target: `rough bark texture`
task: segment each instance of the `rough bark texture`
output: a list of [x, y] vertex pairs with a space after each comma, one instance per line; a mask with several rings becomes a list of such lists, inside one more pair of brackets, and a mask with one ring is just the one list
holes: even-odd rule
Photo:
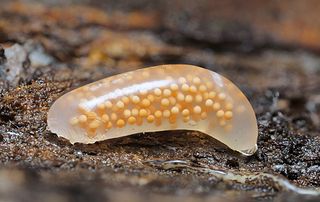
[[[42, 5], [29, 0], [24, 3], [1, 2], [0, 10], [0, 201], [7, 201], [113, 201], [198, 201], [202, 200], [233, 201], [246, 201], [250, 199], [295, 201], [308, 200], [320, 200], [320, 196], [316, 197], [290, 193], [268, 177], [243, 183], [225, 180], [197, 168], [208, 168], [245, 175], [261, 172], [277, 175], [279, 179], [286, 178], [293, 184], [303, 188], [320, 188], [320, 58], [318, 54], [320, 37], [319, 2], [291, 1], [222, 1], [165, 1], [103, 1], [94, 0], [90, 4], [86, 1], [51, 3], [45, 0]], [[258, 119], [259, 131], [258, 152], [249, 158], [233, 152], [205, 134], [189, 131], [138, 134], [127, 137], [101, 142], [91, 145], [71, 144], [46, 130], [46, 114], [50, 106], [58, 97], [74, 88], [110, 75], [143, 67], [169, 63], [184, 63], [202, 66], [222, 74], [229, 78], [243, 90], [253, 105]], [[176, 160], [181, 160], [189, 166], [175, 166]]]

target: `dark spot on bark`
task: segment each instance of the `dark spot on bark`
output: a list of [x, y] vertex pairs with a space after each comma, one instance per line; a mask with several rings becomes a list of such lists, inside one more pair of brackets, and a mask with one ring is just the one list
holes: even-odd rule
[[6, 62], [5, 51], [1, 45], [0, 46], [0, 65], [4, 64]]
[[238, 163], [237, 159], [233, 158], [232, 159], [228, 159], [226, 162], [226, 165], [231, 168], [239, 168], [239, 161]]

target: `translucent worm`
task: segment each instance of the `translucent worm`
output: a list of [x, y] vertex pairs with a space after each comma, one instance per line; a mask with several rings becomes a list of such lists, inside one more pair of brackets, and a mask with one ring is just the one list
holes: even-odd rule
[[251, 156], [257, 149], [257, 140], [258, 132], [255, 114], [249, 102], [243, 93], [230, 81], [224, 77], [212, 71], [192, 65], [162, 65], [137, 70], [109, 77], [78, 88], [60, 97], [51, 107], [48, 113], [48, 127], [54, 133], [67, 139], [72, 143], [78, 142], [87, 144], [108, 139], [121, 137], [137, 133], [173, 130], [193, 130], [202, 132], [211, 136], [220, 141], [232, 149]]

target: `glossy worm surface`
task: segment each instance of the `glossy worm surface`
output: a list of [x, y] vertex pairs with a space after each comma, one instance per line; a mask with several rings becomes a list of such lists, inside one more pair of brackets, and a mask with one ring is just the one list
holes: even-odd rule
[[67, 139], [72, 143], [92, 143], [103, 140], [125, 136], [137, 133], [146, 132], [172, 130], [193, 130], [205, 133], [220, 141], [232, 149], [247, 155], [253, 154], [257, 148], [256, 144], [258, 132], [255, 114], [249, 102], [242, 92], [231, 82], [222, 76], [209, 70], [190, 65], [162, 65], [133, 71], [109, 77], [78, 88], [60, 97], [51, 107], [48, 113], [48, 127], [54, 133]]

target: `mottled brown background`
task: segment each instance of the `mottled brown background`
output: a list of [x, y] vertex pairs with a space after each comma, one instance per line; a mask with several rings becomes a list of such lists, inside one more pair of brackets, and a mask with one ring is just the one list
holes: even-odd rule
[[[287, 0], [277, 1], [251, 0], [243, 1], [237, 0], [215, 1], [206, 0], [192, 1], [179, 0], [153, 1], [140, 0], [134, 1], [100, 1], [96, 0], [66, 1], [12, 1], [2, 0], [0, 4], [0, 120], [0, 201], [212, 201], [241, 201], [256, 200], [299, 201], [303, 200], [318, 201], [320, 197], [313, 197], [287, 192], [268, 179], [242, 184], [231, 181], [224, 181], [212, 175], [186, 168], [166, 169], [161, 166], [150, 165], [149, 161], [184, 160], [193, 165], [240, 173], [266, 172], [289, 179], [291, 183], [304, 188], [320, 188], [320, 0]], [[228, 77], [242, 89], [251, 102], [257, 115], [259, 128], [258, 152], [250, 157], [243, 157], [203, 134], [187, 131], [140, 134], [102, 142], [91, 145], [71, 144], [46, 130], [46, 114], [50, 106], [59, 96], [78, 86], [118, 73], [143, 67], [168, 63], [187, 63], [205, 67]]]

